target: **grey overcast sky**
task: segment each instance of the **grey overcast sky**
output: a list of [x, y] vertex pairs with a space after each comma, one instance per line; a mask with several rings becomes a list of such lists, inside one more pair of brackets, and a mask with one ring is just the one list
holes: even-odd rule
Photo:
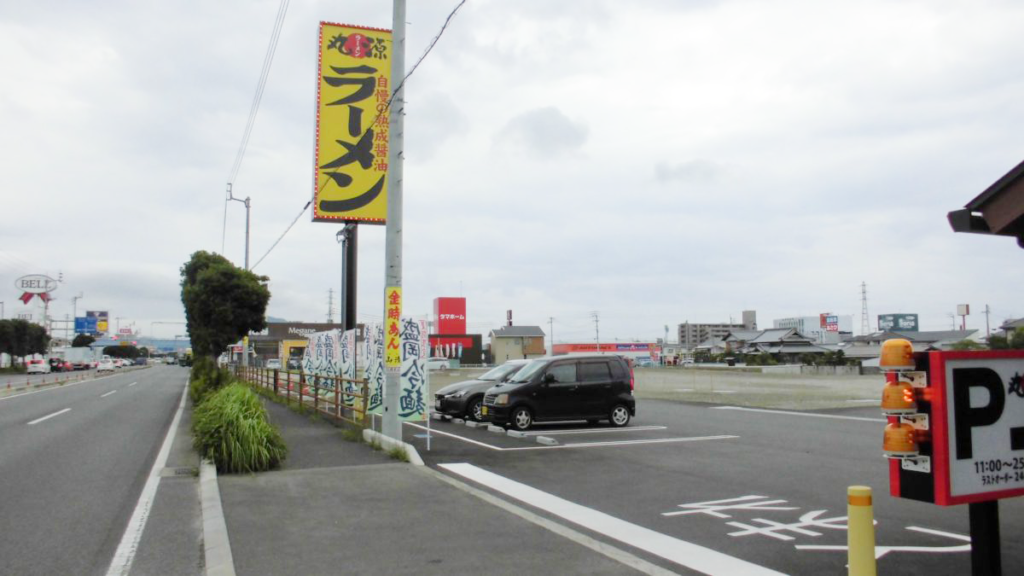
[[[878, 313], [919, 313], [923, 329], [949, 329], [957, 303], [971, 304], [968, 327], [984, 330], [987, 303], [993, 325], [1024, 314], [1020, 274], [1024, 253], [1012, 239], [953, 234], [945, 214], [963, 205], [1024, 159], [1023, 3], [1018, 1], [754, 0], [515, 1], [469, 0], [407, 85], [404, 286], [407, 314], [427, 315], [436, 296], [466, 296], [470, 331], [488, 334], [513, 309], [515, 324], [554, 325], [556, 341], [594, 341], [593, 311], [599, 312], [601, 341], [653, 340], [680, 322], [725, 322], [752, 308], [762, 328], [779, 318], [833, 313], [852, 316], [860, 334], [861, 282], [866, 282], [872, 330]], [[225, 189], [246, 122], [279, 1], [38, 0], [0, 3], [0, 295], [7, 317], [36, 308], [19, 303], [12, 281], [24, 273], [64, 274], [51, 311], [59, 318], [71, 313], [71, 296], [83, 293], [78, 310], [109, 310], [112, 320], [165, 337], [183, 333], [182, 321], [178, 269], [195, 250], [220, 251]], [[246, 155], [234, 184], [235, 195], [252, 197], [252, 262], [260, 259], [311, 197], [318, 21], [391, 28], [391, 2], [292, 0]], [[308, 211], [255, 271], [271, 277], [270, 315], [291, 320], [325, 321], [329, 288], [339, 287], [338, 225], [311, 222]], [[359, 321], [380, 320], [383, 306], [384, 227], [360, 226]], [[458, 0], [409, 1], [407, 62], [417, 60]], [[244, 252], [244, 207], [228, 205], [226, 256], [241, 266]]]

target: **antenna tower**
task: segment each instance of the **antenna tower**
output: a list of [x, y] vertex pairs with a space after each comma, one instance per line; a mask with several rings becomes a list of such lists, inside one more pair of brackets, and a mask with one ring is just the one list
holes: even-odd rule
[[862, 335], [870, 334], [870, 327], [868, 309], [866, 283], [862, 280], [861, 291], [862, 301], [861, 324], [861, 329]]

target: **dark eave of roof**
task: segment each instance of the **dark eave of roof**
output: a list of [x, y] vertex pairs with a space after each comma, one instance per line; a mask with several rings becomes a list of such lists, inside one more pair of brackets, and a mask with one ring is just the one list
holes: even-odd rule
[[1024, 160], [1014, 168], [965, 205], [963, 209], [948, 212], [947, 218], [954, 232], [989, 234], [1016, 237], [1020, 246], [1024, 249]]

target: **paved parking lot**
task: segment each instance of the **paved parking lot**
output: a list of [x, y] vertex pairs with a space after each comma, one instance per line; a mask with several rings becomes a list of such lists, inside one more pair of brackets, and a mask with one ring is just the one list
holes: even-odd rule
[[[604, 423], [590, 427], [585, 422], [539, 425], [522, 435], [511, 435], [451, 421], [406, 424], [405, 439], [415, 445], [428, 466], [671, 571], [686, 573], [693, 570], [715, 573], [842, 573], [846, 563], [846, 487], [860, 483], [874, 488], [880, 572], [927, 571], [934, 574], [970, 573], [967, 508], [943, 507], [888, 497], [887, 464], [881, 454], [882, 416], [872, 407], [810, 412], [639, 399], [636, 417], [627, 428], [613, 429]], [[1024, 554], [1016, 546], [1016, 536], [1024, 527], [1024, 507], [1018, 499], [1001, 502], [1004, 573], [1024, 572]]]

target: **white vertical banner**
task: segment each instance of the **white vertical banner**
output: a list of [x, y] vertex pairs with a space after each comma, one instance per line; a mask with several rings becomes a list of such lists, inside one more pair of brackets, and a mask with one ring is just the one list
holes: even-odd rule
[[399, 407], [399, 418], [403, 421], [424, 421], [428, 419], [427, 398], [429, 394], [428, 372], [425, 364], [430, 351], [426, 321], [410, 318], [401, 318], [401, 371]]
[[365, 337], [367, 349], [367, 364], [365, 370], [365, 376], [369, 383], [369, 400], [368, 413], [379, 415], [383, 413], [383, 401], [385, 377], [384, 364], [384, 348], [385, 344], [383, 323], [366, 323], [365, 328]]
[[[314, 378], [334, 377], [342, 375], [342, 368], [341, 364], [342, 356], [340, 347], [342, 334], [340, 330], [311, 333], [308, 337], [308, 343], [303, 356], [302, 366], [307, 378], [308, 385], [312, 386]], [[334, 381], [329, 379], [318, 381], [317, 386], [325, 393], [333, 389]]]
[[[356, 330], [354, 329], [342, 333], [339, 343], [340, 363], [340, 376], [345, 379], [343, 390], [348, 393], [360, 393], [360, 387], [355, 383], [356, 373]], [[346, 395], [342, 399], [343, 406], [354, 407], [356, 398]]]

